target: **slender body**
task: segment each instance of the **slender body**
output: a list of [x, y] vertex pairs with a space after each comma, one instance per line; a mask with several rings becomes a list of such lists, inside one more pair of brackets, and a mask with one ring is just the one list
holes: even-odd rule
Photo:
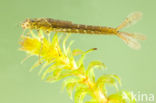
[[117, 33], [117, 30], [115, 28], [107, 27], [97, 26], [87, 25], [79, 24], [75, 24], [69, 21], [65, 21], [57, 20], [49, 18], [39, 18], [37, 19], [28, 19], [23, 23], [22, 27], [25, 28], [40, 30], [48, 31], [48, 32], [52, 31], [57, 32], [74, 33], [89, 34], [113, 34]]
[[27, 19], [23, 22], [21, 26], [25, 29], [36, 30], [42, 30], [46, 32], [56, 32], [73, 33], [87, 34], [108, 35], [115, 35], [119, 37], [129, 46], [135, 49], [136, 49], [140, 48], [140, 44], [138, 43], [136, 39], [143, 39], [143, 36], [137, 35], [131, 33], [123, 32], [120, 31], [121, 29], [128, 26], [136, 21], [137, 21], [141, 18], [142, 14], [140, 12], [136, 12], [134, 13], [133, 13], [124, 20], [119, 26], [115, 28], [102, 26], [94, 26], [90, 25], [76, 24], [69, 21], [55, 20], [56, 19], [47, 18], [43, 18]]

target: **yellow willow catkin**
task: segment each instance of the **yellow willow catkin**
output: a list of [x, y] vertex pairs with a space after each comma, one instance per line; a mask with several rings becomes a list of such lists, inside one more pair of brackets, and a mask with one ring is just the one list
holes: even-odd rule
[[[21, 36], [20, 44], [21, 46], [20, 50], [24, 51], [29, 55], [34, 56], [32, 55], [39, 56], [40, 56], [41, 61], [42, 65], [41, 69], [40, 74], [42, 74], [42, 79], [48, 82], [55, 82], [64, 79], [63, 86], [67, 91], [71, 99], [72, 97], [72, 92], [75, 91], [74, 98], [74, 102], [77, 103], [83, 103], [84, 101], [85, 96], [88, 95], [92, 98], [84, 103], [135, 103], [135, 100], [131, 94], [125, 91], [117, 91], [116, 93], [109, 95], [107, 93], [106, 84], [110, 84], [114, 86], [114, 87], [118, 89], [117, 85], [120, 84], [120, 79], [118, 76], [111, 74], [104, 74], [97, 79], [95, 79], [94, 69], [97, 68], [101, 69], [105, 69], [105, 65], [102, 62], [98, 61], [94, 61], [90, 62], [87, 68], [84, 65], [84, 61], [83, 63], [86, 54], [92, 51], [96, 50], [96, 48], [88, 49], [90, 50], [85, 51], [78, 49], [71, 50], [70, 46], [73, 43], [69, 43], [69, 46], [66, 46], [66, 43], [68, 36], [64, 37], [66, 38], [61, 38], [57, 36], [57, 33], [53, 36], [51, 41], [50, 37], [44, 37], [47, 36], [42, 33], [44, 32], [39, 31], [39, 32], [42, 36], [42, 40], [39, 35], [31, 32], [31, 34], [26, 36]], [[37, 61], [32, 68], [32, 69], [40, 65], [39, 61]], [[77, 60], [75, 60], [76, 55], [80, 55], [80, 58]], [[60, 42], [63, 41], [62, 43]]]

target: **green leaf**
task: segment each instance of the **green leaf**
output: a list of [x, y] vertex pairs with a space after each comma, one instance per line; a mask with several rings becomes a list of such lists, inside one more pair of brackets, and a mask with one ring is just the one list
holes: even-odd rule
[[85, 52], [79, 49], [75, 49], [72, 51], [72, 55], [75, 56], [79, 55], [84, 53]]
[[114, 77], [118, 82], [120, 86], [122, 85], [121, 80], [117, 75], [112, 75], [112, 77]]
[[91, 49], [90, 49], [83, 53], [80, 58], [77, 64], [78, 64], [78, 66], [82, 65], [84, 59], [86, 54], [92, 51], [97, 50], [97, 48], [93, 48]]
[[94, 68], [100, 68], [98, 69], [102, 68], [106, 68], [106, 66], [104, 65], [105, 64], [99, 61], [92, 61], [89, 65], [87, 69], [86, 74], [90, 79], [90, 80], [95, 81], [95, 79]]
[[76, 70], [80, 73], [78, 74], [84, 74], [86, 72], [85, 69], [84, 65], [82, 63], [79, 68]]
[[74, 99], [75, 103], [83, 103], [84, 98], [87, 93], [87, 89], [85, 88], [80, 88], [76, 90], [75, 93]]
[[85, 75], [85, 68], [83, 64], [78, 68], [73, 70], [71, 70], [71, 74], [75, 75], [76, 76], [81, 75]]
[[67, 34], [63, 41], [63, 50], [65, 54], [66, 56], [67, 54], [66, 44], [68, 37], [69, 39], [70, 34]]
[[66, 50], [66, 54], [70, 56], [72, 56], [71, 49], [70, 48], [74, 41], [71, 41], [68, 46]]
[[40, 65], [42, 64], [38, 61], [36, 61], [33, 65], [29, 71], [31, 72], [31, 71]]
[[43, 80], [46, 76], [47, 74], [53, 72], [56, 68], [57, 70], [57, 66], [54, 64], [48, 68], [47, 68], [46, 72], [45, 70], [41, 78]]
[[113, 85], [116, 89], [118, 89], [117, 84], [116, 80], [117, 81], [121, 82], [120, 81], [120, 80], [118, 76], [114, 75], [105, 75], [101, 76], [97, 81], [96, 84], [98, 88], [102, 89], [104, 86], [104, 84], [107, 84], [105, 83]]
[[73, 74], [71, 70], [65, 70], [62, 68], [58, 68], [54, 70], [53, 73], [54, 74], [49, 75], [46, 80], [48, 81], [46, 82], [54, 82], [62, 79], [68, 76], [73, 76]]
[[74, 83], [79, 82], [80, 78], [76, 77], [72, 77], [65, 79], [63, 83], [63, 88], [64, 88], [70, 83]]
[[21, 62], [22, 65], [27, 59], [28, 59], [34, 55], [28, 54], [27, 55]]
[[46, 62], [45, 62], [40, 69], [40, 70], [38, 74], [40, 75], [47, 66], [51, 64], [52, 63]]
[[36, 38], [39, 39], [38, 35], [37, 35], [32, 31], [34, 30], [30, 30], [30, 31], [32, 38]]
[[58, 68], [54, 70], [53, 73], [48, 75], [46, 79], [47, 82], [51, 82], [52, 83], [57, 81], [61, 79], [60, 76], [61, 70], [63, 69]]
[[65, 87], [67, 91], [69, 96], [70, 96], [71, 100], [72, 98], [72, 93], [75, 86], [79, 83], [80, 79], [80, 78], [75, 77], [71, 77], [69, 78], [64, 80], [63, 87], [64, 89]]
[[58, 38], [57, 33], [55, 33], [52, 39], [52, 43], [50, 44], [56, 45], [54, 44], [58, 44]]

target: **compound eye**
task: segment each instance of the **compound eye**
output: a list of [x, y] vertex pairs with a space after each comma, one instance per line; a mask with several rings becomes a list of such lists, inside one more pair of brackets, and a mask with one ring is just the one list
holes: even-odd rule
[[21, 25], [23, 29], [25, 29], [29, 28], [29, 24], [30, 20], [26, 19], [25, 22], [24, 21]]

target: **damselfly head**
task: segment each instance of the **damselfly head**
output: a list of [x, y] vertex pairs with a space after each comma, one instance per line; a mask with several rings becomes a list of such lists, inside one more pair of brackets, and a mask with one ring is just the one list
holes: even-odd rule
[[35, 22], [35, 21], [30, 19], [26, 19], [21, 25], [22, 28], [25, 29], [32, 29]]
[[25, 29], [29, 28], [30, 26], [30, 19], [26, 19], [21, 25], [22, 28]]

